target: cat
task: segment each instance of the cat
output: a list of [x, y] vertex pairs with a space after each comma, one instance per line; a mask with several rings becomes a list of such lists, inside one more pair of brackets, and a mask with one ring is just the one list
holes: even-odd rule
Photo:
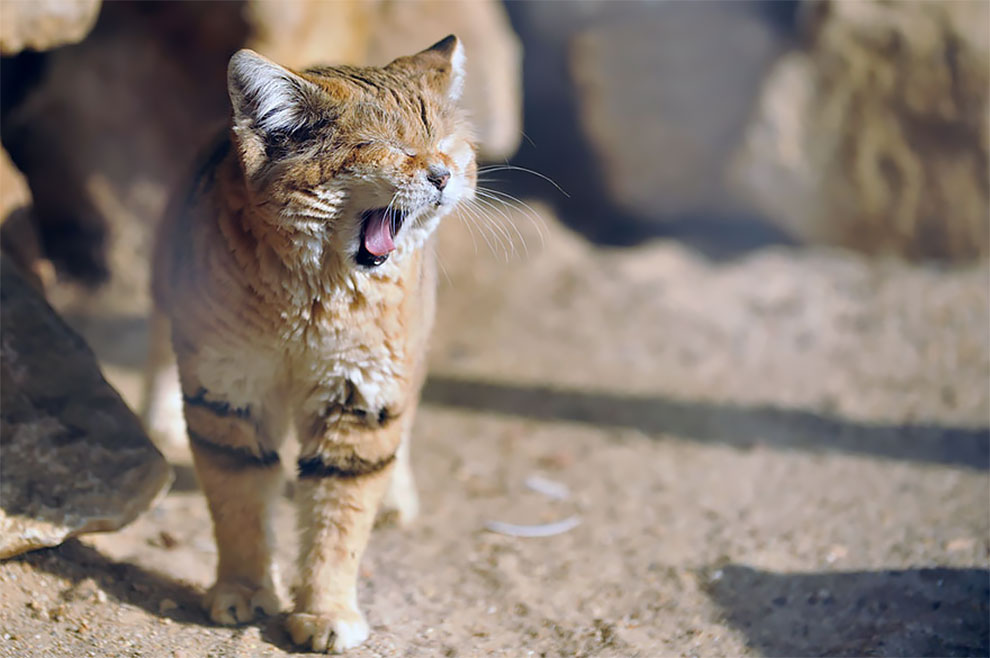
[[300, 542], [298, 578], [286, 624], [293, 641], [319, 651], [339, 652], [364, 642], [370, 631], [355, 597], [358, 569], [378, 508], [386, 494], [404, 522], [414, 517], [417, 507], [407, 445], [425, 373], [426, 345], [434, 317], [436, 276], [432, 237], [441, 217], [473, 197], [478, 171], [470, 127], [456, 104], [463, 86], [465, 57], [461, 43], [452, 34], [426, 50], [380, 67], [315, 67], [296, 73], [246, 49], [233, 54], [227, 72], [233, 122], [205, 160], [188, 191], [174, 199], [159, 230], [152, 270], [158, 333], [169, 333], [178, 365], [185, 420], [195, 468], [210, 509], [218, 552], [216, 583], [205, 593], [204, 606], [214, 623], [237, 624], [281, 610], [269, 514], [283, 483], [278, 449], [292, 426], [300, 443], [296, 492]]

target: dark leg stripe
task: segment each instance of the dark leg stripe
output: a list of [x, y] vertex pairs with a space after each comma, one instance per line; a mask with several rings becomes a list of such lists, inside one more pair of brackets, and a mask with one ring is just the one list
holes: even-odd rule
[[366, 410], [345, 404], [341, 405], [340, 404], [327, 407], [323, 413], [324, 419], [336, 413], [352, 416], [361, 423], [371, 428], [383, 428], [397, 418], [398, 414], [393, 414], [388, 408], [384, 407], [379, 410], [375, 413], [370, 413]]
[[266, 467], [278, 464], [281, 461], [277, 452], [261, 450], [259, 455], [246, 448], [229, 446], [217, 443], [191, 430], [187, 430], [190, 440], [197, 447], [201, 448], [217, 457], [227, 460], [227, 467], [249, 466], [258, 467]]
[[205, 388], [200, 388], [194, 396], [183, 395], [183, 399], [185, 403], [191, 406], [202, 407], [221, 417], [234, 416], [240, 418], [248, 418], [250, 415], [250, 407], [241, 408], [233, 407], [229, 403], [225, 402], [207, 400], [205, 397], [208, 392]]
[[367, 460], [353, 455], [345, 458], [330, 459], [318, 456], [306, 458], [300, 458], [298, 464], [299, 478], [333, 477], [347, 479], [370, 475], [378, 472], [389, 466], [395, 459], [395, 453], [385, 458], [375, 461]]

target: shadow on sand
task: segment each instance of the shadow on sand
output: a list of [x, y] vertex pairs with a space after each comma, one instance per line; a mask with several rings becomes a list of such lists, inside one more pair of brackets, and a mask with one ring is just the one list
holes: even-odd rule
[[744, 632], [750, 645], [761, 655], [774, 657], [796, 656], [986, 656], [990, 651], [988, 599], [990, 595], [990, 570], [941, 568], [835, 573], [807, 573], [787, 574], [762, 571], [739, 565], [730, 565], [704, 574], [707, 592], [723, 610], [727, 622]]
[[[220, 628], [210, 621], [201, 607], [202, 590], [190, 584], [128, 562], [118, 562], [74, 539], [70, 539], [58, 547], [33, 551], [10, 559], [28, 564], [32, 567], [72, 582], [70, 588], [89, 578], [95, 580], [106, 594], [121, 603], [139, 607], [155, 617], [167, 618], [182, 624]], [[283, 614], [256, 620], [249, 625], [259, 627], [263, 640], [285, 651], [292, 651], [294, 646], [283, 628]], [[161, 601], [168, 598], [178, 605], [163, 612], [160, 608]]]
[[776, 449], [815, 452], [839, 452], [915, 462], [924, 462], [981, 470], [990, 470], [990, 427], [956, 427], [933, 424], [904, 425], [863, 423], [811, 412], [766, 406], [747, 407], [716, 403], [683, 401], [660, 397], [639, 397], [599, 392], [586, 392], [545, 387], [495, 383], [431, 375], [424, 388], [422, 398], [425, 404], [452, 407], [517, 416], [545, 421], [563, 421], [633, 428], [651, 435], [671, 435], [690, 440], [721, 443], [745, 449], [760, 444]]

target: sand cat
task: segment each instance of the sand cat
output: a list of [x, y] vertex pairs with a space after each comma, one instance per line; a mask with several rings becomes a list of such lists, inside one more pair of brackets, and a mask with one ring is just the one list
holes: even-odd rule
[[215, 623], [236, 624], [279, 609], [269, 516], [272, 502], [282, 492], [279, 447], [292, 426], [300, 442], [297, 495], [300, 531], [299, 580], [286, 626], [294, 641], [318, 651], [340, 651], [364, 642], [370, 630], [356, 603], [357, 567], [388, 484], [407, 517], [415, 512], [407, 443], [425, 370], [425, 348], [434, 313], [435, 267], [430, 238], [442, 216], [473, 195], [476, 178], [475, 149], [457, 102], [463, 84], [464, 54], [457, 38], [450, 36], [418, 54], [397, 59], [383, 68], [325, 67], [293, 72], [247, 49], [230, 59], [227, 85], [233, 109], [231, 129], [206, 160], [188, 193], [174, 202], [161, 229], [154, 265], [154, 296], [157, 307], [170, 322], [189, 437], [197, 474], [208, 500], [219, 554], [216, 580], [203, 602]]

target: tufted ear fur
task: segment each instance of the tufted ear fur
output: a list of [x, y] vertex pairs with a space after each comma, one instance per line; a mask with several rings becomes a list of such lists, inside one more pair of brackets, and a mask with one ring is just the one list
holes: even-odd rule
[[401, 57], [389, 64], [386, 68], [403, 71], [412, 76], [424, 78], [426, 83], [453, 102], [458, 100], [463, 90], [465, 62], [464, 47], [456, 36], [450, 35], [428, 48], [412, 56]]
[[242, 48], [231, 57], [228, 67], [228, 93], [233, 107], [233, 130], [245, 172], [251, 177], [264, 163], [266, 145], [279, 136], [289, 135], [320, 119], [329, 110], [330, 100], [317, 85], [251, 50]]
[[243, 49], [232, 55], [228, 68], [228, 91], [233, 107], [235, 125], [251, 128], [263, 133], [290, 132], [304, 125], [320, 100], [321, 92], [316, 85], [296, 74], [251, 50]]

